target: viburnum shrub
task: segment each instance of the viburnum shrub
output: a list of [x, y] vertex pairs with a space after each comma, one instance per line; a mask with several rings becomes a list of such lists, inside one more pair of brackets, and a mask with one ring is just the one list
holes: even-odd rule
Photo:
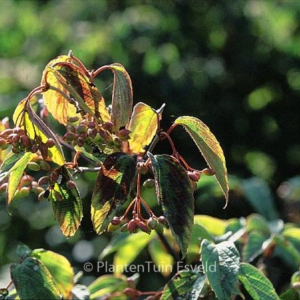
[[[11, 148], [2, 164], [1, 171], [2, 189], [7, 188], [7, 205], [15, 198], [24, 197], [31, 191], [37, 193], [39, 201], [47, 199], [52, 203], [54, 215], [59, 224], [64, 235], [70, 237], [76, 233], [82, 218], [82, 202], [79, 191], [73, 177], [77, 173], [98, 171], [92, 198], [91, 215], [95, 231], [99, 234], [105, 231], [115, 230], [120, 226], [122, 231], [136, 232], [140, 230], [148, 233], [152, 230], [162, 231], [165, 226], [170, 227], [184, 257], [186, 253], [193, 224], [194, 207], [193, 188], [202, 175], [215, 175], [227, 200], [228, 194], [227, 174], [223, 152], [215, 137], [204, 123], [193, 117], [184, 116], [177, 118], [172, 126], [165, 132], [160, 126], [164, 105], [157, 111], [141, 101], [133, 107], [133, 93], [131, 79], [122, 65], [118, 64], [106, 65], [94, 71], [87, 70], [83, 63], [70, 52], [68, 56], [61, 56], [49, 62], [42, 75], [41, 85], [31, 91], [27, 97], [18, 104], [13, 115], [14, 128], [8, 128], [8, 123], [3, 124], [0, 140], [1, 149]], [[191, 167], [177, 151], [170, 135], [177, 125], [183, 126], [195, 142], [210, 167], [199, 171]], [[155, 185], [157, 197], [164, 215], [156, 216], [141, 195], [141, 176], [150, 172], [155, 179], [145, 179], [144, 186]], [[94, 78], [107, 70], [113, 71], [114, 77], [111, 105], [107, 106], [106, 102], [94, 83]], [[47, 124], [48, 112], [64, 126], [66, 132], [61, 136], [55, 134]], [[172, 154], [156, 155], [152, 153], [158, 141], [168, 139], [172, 150]], [[39, 178], [27, 174], [27, 170], [36, 171], [44, 170], [43, 176]], [[133, 197], [122, 216], [118, 216], [119, 211], [129, 197]], [[63, 148], [74, 153], [72, 161], [66, 161]], [[85, 157], [90, 167], [80, 166], [78, 162], [79, 157]], [[43, 95], [40, 112], [36, 105], [36, 95]]]
[[[0, 124], [0, 155], [1, 165], [0, 176], [1, 190], [6, 192], [8, 209], [14, 199], [23, 198], [32, 193], [36, 193], [38, 201], [48, 200], [52, 204], [53, 212], [63, 234], [67, 237], [74, 236], [80, 225], [83, 215], [83, 203], [74, 177], [89, 172], [98, 172], [96, 181], [88, 184], [93, 187], [90, 211], [94, 229], [97, 234], [114, 231], [127, 232], [124, 239], [116, 239], [103, 256], [135, 242], [140, 242], [139, 247], [153, 241], [150, 252], [154, 255], [163, 249], [171, 250], [176, 260], [184, 259], [188, 262], [199, 255], [203, 266], [202, 270], [183, 270], [174, 275], [161, 291], [143, 292], [136, 289], [135, 279], [118, 274], [101, 276], [85, 289], [74, 284], [74, 273], [68, 260], [55, 252], [42, 249], [31, 250], [26, 246], [21, 246], [16, 250], [21, 263], [13, 263], [10, 270], [12, 282], [0, 290], [0, 298], [9, 299], [16, 296], [23, 299], [136, 299], [142, 295], [151, 299], [195, 299], [206, 296], [210, 299], [230, 299], [231, 295], [240, 295], [240, 283], [254, 299], [279, 299], [270, 281], [248, 262], [270, 248], [261, 250], [263, 242], [269, 238], [268, 225], [256, 217], [250, 220], [255, 228], [264, 230], [258, 246], [250, 248], [246, 241], [243, 245], [246, 255], [245, 262], [240, 262], [241, 256], [234, 244], [246, 231], [239, 221], [226, 222], [216, 219], [194, 217], [194, 191], [201, 176], [215, 176], [227, 202], [228, 198], [228, 180], [224, 154], [216, 138], [202, 121], [194, 117], [186, 116], [178, 117], [167, 131], [160, 127], [165, 105], [155, 109], [141, 102], [133, 106], [133, 91], [130, 76], [121, 64], [106, 65], [90, 72], [71, 52], [67, 55], [60, 56], [49, 62], [42, 75], [41, 85], [33, 90], [17, 106], [12, 117], [15, 128], [10, 128], [7, 117]], [[204, 170], [197, 170], [190, 166], [177, 150], [171, 136], [176, 126], [183, 126], [198, 148], [208, 165]], [[108, 106], [93, 80], [107, 70], [112, 72], [114, 77], [111, 102]], [[143, 199], [141, 190], [145, 187], [154, 189], [162, 215], [155, 215], [147, 198]], [[154, 154], [155, 145], [164, 139], [170, 144], [171, 154]], [[64, 133], [53, 132], [50, 127], [54, 119], [64, 127]], [[273, 248], [281, 243], [282, 238], [277, 236], [268, 242]], [[209, 222], [219, 236], [204, 227], [201, 222]], [[179, 247], [173, 250], [168, 242], [170, 238], [175, 240]], [[156, 237], [165, 238], [165, 248], [157, 243]], [[13, 284], [16, 289], [15, 293], [8, 288]], [[192, 240], [191, 253], [187, 252]], [[132, 240], [131, 232], [138, 238]], [[170, 263], [175, 263], [171, 255]], [[214, 271], [208, 266], [215, 266]]]

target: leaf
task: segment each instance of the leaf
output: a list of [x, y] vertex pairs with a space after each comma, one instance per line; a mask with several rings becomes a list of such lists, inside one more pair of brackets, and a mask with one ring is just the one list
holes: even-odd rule
[[6, 156], [1, 166], [0, 173], [0, 182], [7, 176], [9, 175], [9, 171], [19, 159], [23, 157], [24, 153], [25, 152], [17, 153], [13, 153], [11, 150]]
[[29, 102], [24, 99], [18, 105], [14, 112], [13, 116], [13, 120], [15, 125], [25, 130], [26, 133], [30, 139], [34, 140], [39, 143], [45, 143], [51, 138], [55, 143], [54, 147], [48, 148], [48, 152], [49, 156], [53, 162], [61, 166], [65, 164], [65, 160], [62, 149], [58, 140], [54, 134], [50, 129], [37, 115], [32, 109]]
[[228, 226], [228, 221], [205, 215], [195, 215], [194, 218], [194, 223], [203, 226], [211, 235], [216, 236], [220, 236], [224, 234], [226, 230], [227, 224]]
[[[52, 205], [55, 218], [58, 222], [60, 226], [62, 232], [65, 236], [69, 237], [74, 235], [79, 227], [83, 214], [82, 202], [80, 198], [79, 192], [76, 185], [67, 169], [63, 166], [55, 170], [58, 174], [58, 180], [53, 185], [50, 189], [49, 199], [52, 200]], [[75, 186], [72, 189], [68, 188], [68, 181], [72, 181]]]
[[131, 131], [129, 143], [131, 152], [137, 154], [144, 154], [146, 150], [145, 151], [145, 146], [149, 145], [157, 131], [158, 127], [158, 114], [153, 108], [141, 102], [135, 105], [133, 111], [130, 122], [128, 128]]
[[194, 224], [193, 227], [191, 238], [191, 242], [190, 242], [186, 260], [188, 262], [186, 263], [191, 263], [197, 259], [199, 255], [200, 251], [200, 243], [202, 239], [206, 239], [210, 241], [214, 241], [212, 236], [202, 225], [198, 224]]
[[151, 257], [156, 267], [156, 270], [159, 270], [164, 277], [168, 277], [172, 272], [174, 261], [174, 259], [172, 255], [170, 255], [162, 243], [161, 240], [155, 238], [150, 241], [148, 248]]
[[155, 181], [156, 181], [156, 192], [164, 214], [167, 220], [171, 230], [181, 250], [183, 257], [185, 257], [187, 253], [187, 249], [190, 241], [193, 225], [194, 209], [194, 202], [193, 191], [186, 171], [181, 166], [176, 158], [168, 155], [153, 155], [148, 152], [148, 155], [151, 161], [153, 169]]
[[31, 257], [27, 257], [21, 264], [15, 264], [14, 262], [11, 266], [11, 276], [12, 280], [21, 299], [60, 299], [61, 297], [59, 291], [56, 286], [50, 273], [45, 265], [40, 261], [36, 259]]
[[268, 226], [268, 224], [264, 217], [258, 214], [252, 214], [248, 216], [246, 220], [246, 232], [249, 233], [253, 231], [257, 231], [263, 234], [268, 236], [270, 234], [270, 230]]
[[246, 198], [250, 204], [255, 210], [255, 211], [263, 216], [268, 220], [278, 219], [278, 215], [274, 200], [270, 189], [266, 182], [260, 178], [254, 177], [249, 179], [243, 180], [242, 184], [241, 186]]
[[23, 175], [25, 169], [27, 165], [32, 159], [32, 158], [36, 156], [36, 154], [29, 152], [25, 152], [23, 156], [19, 159], [9, 171], [9, 176], [7, 194], [7, 204], [9, 205], [11, 202], [17, 190]]
[[21, 244], [17, 246], [17, 250], [16, 251], [19, 258], [21, 258], [21, 260], [23, 260], [27, 257], [30, 256], [30, 255], [32, 251], [28, 246], [24, 244]]
[[72, 289], [74, 285], [74, 273], [71, 265], [67, 258], [63, 256], [52, 251], [47, 250], [43, 249], [36, 249], [31, 252], [30, 256], [37, 259], [42, 262], [46, 266], [53, 278], [53, 281], [57, 288], [58, 288], [64, 299], [68, 299]]
[[121, 64], [116, 63], [104, 66], [100, 68], [101, 71], [109, 69], [113, 72], [114, 76], [114, 81], [112, 97], [112, 105], [111, 120], [118, 132], [119, 128], [125, 126], [129, 121], [130, 116], [132, 111], [133, 101], [133, 93], [131, 80], [129, 75], [125, 69]]
[[278, 256], [282, 258], [290, 267], [293, 271], [297, 270], [300, 264], [300, 253], [298, 249], [294, 246], [292, 242], [291, 242], [283, 236], [278, 234], [277, 234], [272, 237], [272, 240], [276, 245], [274, 252], [274, 256]]
[[248, 262], [252, 262], [257, 256], [261, 254], [263, 250], [262, 247], [263, 244], [266, 239], [266, 236], [260, 232], [256, 231], [252, 231], [252, 232], [248, 234], [248, 238], [246, 244], [244, 245], [242, 253], [243, 261]]
[[234, 244], [234, 243], [226, 241], [216, 245], [212, 243], [207, 240], [203, 240], [201, 244], [201, 255], [204, 272], [205, 273], [212, 288], [216, 295], [219, 300], [225, 300], [229, 299], [232, 293], [237, 282], [240, 262], [240, 258], [239, 253]]
[[280, 295], [280, 299], [283, 300], [299, 300], [299, 293], [292, 288], [289, 288]]
[[102, 121], [108, 121], [110, 117], [106, 108], [104, 99], [96, 87], [91, 83], [89, 78], [86, 75], [83, 70], [73, 63], [71, 58], [67, 56], [61, 56], [49, 62], [44, 71], [44, 75], [42, 80], [42, 84], [49, 84], [57, 90], [50, 89], [44, 93], [44, 100], [48, 109], [54, 117], [56, 119], [66, 126], [68, 117], [72, 117], [76, 116], [81, 118], [79, 111], [81, 110], [94, 116]]
[[[102, 297], [111, 293], [118, 292], [122, 292], [127, 286], [127, 279], [125, 276], [121, 275], [116, 276], [114, 275], [104, 275], [100, 277], [99, 277], [88, 286], [88, 288], [90, 292], [90, 298], [88, 298], [92, 300], [95, 299], [99, 299]], [[122, 298], [120, 297], [120, 299], [124, 299]]]
[[275, 290], [272, 284], [258, 269], [251, 265], [246, 263], [241, 263], [240, 266], [238, 278], [241, 282], [247, 291], [254, 300], [258, 300], [262, 299], [267, 300], [279, 300], [279, 298], [275, 291]]
[[134, 158], [122, 152], [117, 152], [108, 156], [103, 163], [97, 177], [92, 197], [91, 213], [93, 225], [96, 232], [100, 234], [105, 231], [108, 225], [118, 211], [126, 201], [129, 195], [136, 171], [136, 162]]
[[199, 273], [188, 271], [181, 271], [176, 274], [165, 286], [162, 293], [160, 300], [186, 299], [193, 300], [197, 300], [205, 283], [206, 276]]
[[[126, 271], [126, 269], [134, 260], [140, 253], [154, 236], [156, 235], [154, 231], [149, 235], [143, 232], [139, 232], [135, 234], [131, 234], [127, 236], [127, 237], [123, 242], [121, 246], [119, 246], [117, 251], [114, 257], [114, 274], [120, 274]], [[143, 272], [143, 270], [137, 270], [138, 266], [134, 266], [136, 272]]]
[[187, 116], [183, 116], [178, 118], [174, 121], [175, 124], [179, 124], [183, 126], [189, 134], [195, 143], [205, 159], [210, 168], [211, 168], [215, 171], [215, 175], [217, 180], [220, 185], [226, 199], [226, 206], [228, 201], [228, 193], [229, 189], [227, 171], [225, 159], [222, 148], [216, 138], [211, 132], [209, 128], [200, 120], [196, 118]]

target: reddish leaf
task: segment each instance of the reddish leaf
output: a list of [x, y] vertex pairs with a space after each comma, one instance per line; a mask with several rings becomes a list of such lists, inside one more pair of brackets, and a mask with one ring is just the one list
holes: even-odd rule
[[93, 194], [92, 199], [91, 211], [92, 219], [95, 231], [100, 234], [105, 230], [112, 219], [125, 202], [130, 192], [136, 170], [136, 162], [134, 158], [122, 152], [118, 152], [110, 155], [106, 158], [99, 172]]
[[178, 161], [175, 157], [167, 155], [153, 155], [148, 152], [153, 168], [154, 176], [156, 183], [156, 190], [157, 196], [174, 237], [179, 245], [183, 256], [186, 256], [188, 247], [190, 240], [193, 226], [194, 208], [194, 201], [193, 192], [187, 172], [183, 169]]
[[221, 187], [223, 192], [226, 199], [226, 206], [228, 199], [228, 189], [229, 191], [228, 182], [227, 171], [225, 159], [222, 148], [216, 138], [211, 132], [209, 128], [200, 120], [196, 118], [187, 116], [183, 116], [176, 119], [174, 123], [182, 125], [187, 131], [195, 143], [205, 159], [209, 166], [215, 171], [215, 175], [217, 180]]

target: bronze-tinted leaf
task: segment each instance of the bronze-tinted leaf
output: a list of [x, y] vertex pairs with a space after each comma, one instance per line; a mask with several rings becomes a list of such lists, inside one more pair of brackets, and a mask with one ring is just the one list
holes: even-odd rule
[[48, 109], [59, 122], [66, 125], [68, 117], [81, 116], [80, 112], [83, 114], [90, 113], [98, 119], [107, 122], [110, 118], [109, 114], [106, 108], [104, 99], [94, 84], [92, 84], [82, 69], [75, 65], [69, 57], [61, 56], [49, 63], [45, 69], [42, 84], [49, 84], [60, 91], [50, 89], [44, 93], [44, 100]]
[[71, 186], [68, 181], [74, 181], [71, 175], [64, 166], [54, 170], [58, 175], [57, 182], [53, 183], [50, 189], [49, 199], [52, 200], [52, 205], [55, 218], [59, 222], [62, 233], [66, 236], [69, 237], [74, 235], [79, 227], [83, 214], [82, 202], [75, 182], [72, 182]]
[[216, 138], [211, 132], [209, 128], [200, 120], [196, 118], [187, 116], [183, 116], [176, 119], [174, 123], [182, 125], [186, 130], [189, 134], [195, 143], [205, 159], [209, 166], [215, 171], [215, 175], [217, 180], [220, 185], [226, 199], [226, 205], [228, 200], [228, 192], [229, 188], [228, 183], [227, 171], [225, 159], [222, 148]]
[[112, 105], [111, 120], [118, 132], [119, 128], [128, 124], [130, 116], [132, 112], [133, 98], [133, 93], [131, 80], [129, 75], [125, 69], [121, 64], [116, 63], [104, 66], [99, 69], [98, 73], [103, 71], [109, 69], [113, 72], [114, 76], [114, 80], [112, 98]]
[[103, 163], [98, 175], [95, 186], [92, 198], [91, 212], [93, 225], [96, 232], [100, 234], [105, 230], [112, 219], [125, 202], [130, 192], [133, 181], [136, 171], [136, 162], [134, 158], [122, 152], [117, 152], [108, 156]]
[[154, 176], [156, 183], [156, 190], [157, 196], [174, 237], [179, 245], [183, 256], [186, 255], [191, 236], [193, 226], [194, 208], [194, 202], [193, 191], [186, 170], [184, 170], [176, 158], [169, 155], [154, 155], [147, 153], [150, 159], [153, 167]]

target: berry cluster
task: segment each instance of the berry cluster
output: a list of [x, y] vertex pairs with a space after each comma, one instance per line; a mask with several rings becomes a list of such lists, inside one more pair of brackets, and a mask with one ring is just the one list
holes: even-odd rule
[[116, 135], [114, 132], [114, 128], [113, 123], [109, 121], [101, 124], [99, 124], [93, 120], [89, 120], [85, 119], [78, 123], [78, 117], [74, 117], [68, 119], [67, 131], [63, 137], [64, 140], [74, 146], [84, 147], [87, 152], [92, 153], [97, 147], [99, 151], [108, 154], [114, 152], [122, 151], [122, 142], [128, 140], [129, 138], [130, 131], [126, 129], [122, 129]]
[[48, 156], [48, 149], [53, 147], [55, 144], [54, 140], [50, 138], [44, 144], [41, 140], [37, 135], [34, 140], [29, 138], [24, 129], [18, 127], [11, 129], [7, 129], [0, 133], [0, 149], [6, 149], [10, 145], [11, 145], [13, 153], [30, 152], [35, 153], [39, 151], [45, 160]]
[[140, 216], [137, 216], [137, 214], [133, 214], [133, 216], [131, 220], [130, 220], [125, 216], [118, 217], [114, 217], [108, 227], [108, 231], [111, 232], [117, 230], [119, 227], [121, 232], [125, 232], [128, 231], [131, 233], [136, 233], [140, 230], [149, 234], [153, 230], [155, 230], [160, 233], [163, 233], [164, 227], [167, 227], [167, 221], [164, 216], [156, 217], [153, 213], [152, 216], [148, 218], [150, 219], [145, 219]]

